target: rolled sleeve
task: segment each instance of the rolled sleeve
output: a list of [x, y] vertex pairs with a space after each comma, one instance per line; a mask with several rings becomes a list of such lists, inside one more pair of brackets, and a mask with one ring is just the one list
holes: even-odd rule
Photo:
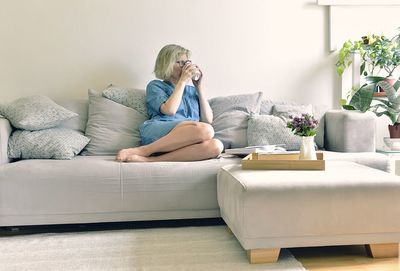
[[164, 88], [153, 81], [149, 83], [146, 89], [146, 100], [148, 111], [150, 117], [153, 117], [160, 114], [162, 115], [162, 113], [160, 110], [161, 105], [169, 98]]

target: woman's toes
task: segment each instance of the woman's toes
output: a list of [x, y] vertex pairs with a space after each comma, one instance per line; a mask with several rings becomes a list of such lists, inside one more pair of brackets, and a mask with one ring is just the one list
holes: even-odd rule
[[131, 155], [130, 155], [123, 160], [126, 162], [147, 162], [149, 158], [145, 157], [139, 155], [133, 154]]

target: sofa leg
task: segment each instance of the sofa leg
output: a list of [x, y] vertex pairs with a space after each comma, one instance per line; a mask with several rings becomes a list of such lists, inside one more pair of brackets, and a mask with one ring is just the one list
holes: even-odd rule
[[377, 258], [385, 258], [398, 257], [399, 253], [399, 243], [385, 243], [381, 244], [367, 244], [366, 247], [367, 252], [370, 257]]
[[280, 248], [274, 248], [270, 249], [253, 249], [247, 250], [247, 253], [248, 259], [251, 264], [264, 263], [272, 263], [277, 262], [279, 256], [280, 250]]

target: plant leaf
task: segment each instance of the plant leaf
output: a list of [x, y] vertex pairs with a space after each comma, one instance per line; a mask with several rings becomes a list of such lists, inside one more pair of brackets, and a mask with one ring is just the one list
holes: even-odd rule
[[356, 109], [361, 111], [362, 112], [366, 112], [370, 107], [373, 97], [374, 90], [375, 88], [375, 84], [365, 84], [354, 94], [350, 101], [349, 105], [353, 106]]
[[380, 98], [374, 98], [375, 101], [380, 102], [386, 105], [386, 106], [390, 106], [390, 102], [387, 100]]
[[384, 111], [378, 114], [377, 112], [376, 114], [378, 117], [382, 115], [384, 115], [388, 116], [392, 123], [393, 126], [397, 121], [398, 117], [398, 114], [394, 114], [387, 111]]
[[398, 80], [396, 80], [395, 84], [393, 86], [396, 91], [398, 90], [400, 85], [400, 81]]
[[368, 84], [373, 83], [377, 83], [384, 80], [385, 78], [386, 77], [376, 76], [366, 76], [365, 79]]
[[400, 95], [398, 95], [394, 87], [385, 81], [382, 81], [377, 84], [377, 85], [381, 87], [386, 93], [388, 100], [392, 105], [391, 107], [395, 109], [399, 109], [400, 107]]
[[363, 62], [360, 66], [360, 75], [362, 75], [365, 69], [365, 64], [367, 63]]
[[348, 110], [356, 110], [356, 108], [355, 108], [351, 105], [341, 105], [343, 109]]

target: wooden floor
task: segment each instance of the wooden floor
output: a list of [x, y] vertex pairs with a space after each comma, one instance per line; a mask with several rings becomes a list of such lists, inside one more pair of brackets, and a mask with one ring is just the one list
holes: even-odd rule
[[400, 262], [398, 258], [374, 259], [367, 256], [364, 246], [333, 246], [331, 247], [305, 248], [301, 248], [289, 249], [292, 253], [303, 265], [307, 270], [314, 271], [390, 271], [400, 271]]

